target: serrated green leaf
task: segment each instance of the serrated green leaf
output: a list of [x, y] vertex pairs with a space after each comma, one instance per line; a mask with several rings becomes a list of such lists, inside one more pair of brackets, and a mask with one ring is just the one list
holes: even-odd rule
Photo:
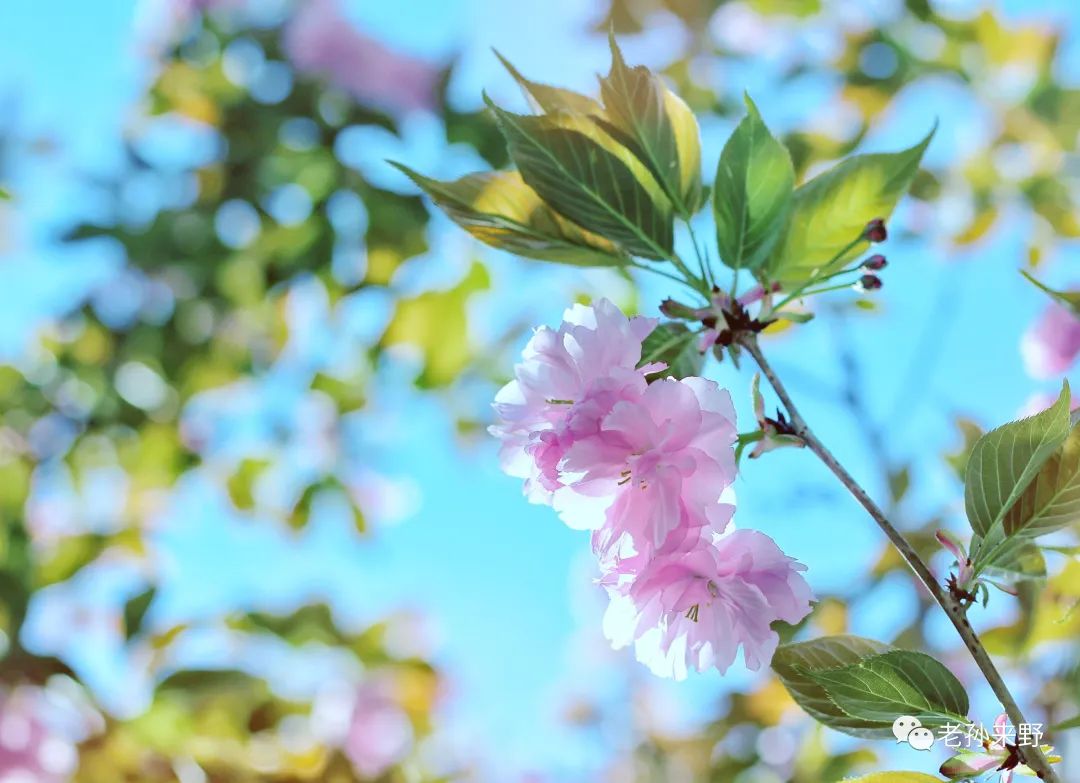
[[1034, 285], [1049, 295], [1053, 299], [1071, 310], [1080, 318], [1080, 291], [1063, 291], [1052, 289], [1041, 282], [1025, 271], [1021, 269], [1021, 274]]
[[[988, 433], [977, 441], [968, 460], [965, 487], [965, 506], [970, 524], [979, 538], [978, 547], [973, 546], [972, 558], [978, 568], [992, 561], [991, 553], [1009, 537], [1005, 529], [1004, 520], [1010, 509], [1022, 496], [1050, 458], [1064, 443], [1071, 429], [1069, 407], [1072, 398], [1066, 382], [1058, 401], [1048, 409], [1032, 417], [1007, 424]], [[1024, 530], [1018, 517], [1013, 522], [1014, 530]], [[1048, 508], [1053, 511], [1058, 506], [1053, 502]]]
[[661, 79], [643, 66], [628, 67], [614, 37], [610, 34], [609, 39], [613, 62], [608, 76], [601, 80], [601, 92], [607, 121], [614, 130], [617, 138], [636, 154], [654, 176], [682, 216], [690, 215], [700, 207], [701, 186], [700, 177], [700, 133], [696, 119], [684, 102], [668, 89]]
[[671, 205], [654, 178], [635, 156], [587, 117], [570, 114], [535, 116], [514, 115], [490, 103], [509, 146], [510, 155], [525, 181], [547, 205], [567, 219], [619, 245], [629, 253], [646, 258], [661, 259], [670, 257], [673, 246], [673, 214]]
[[860, 242], [838, 258], [845, 247], [858, 238], [870, 220], [889, 217], [900, 198], [907, 190], [918, 168], [923, 154], [933, 135], [932, 131], [918, 144], [900, 152], [857, 155], [843, 161], [795, 190], [787, 229], [766, 264], [767, 277], [792, 288], [834, 270], [864, 251], [868, 243]]
[[795, 174], [790, 155], [784, 145], [771, 134], [748, 95], [745, 100], [748, 112], [725, 145], [720, 157], [714, 186], [713, 205], [719, 251], [723, 263], [734, 269], [755, 269], [765, 262], [783, 231], [788, 218], [794, 191]]
[[700, 376], [705, 357], [697, 348], [697, 336], [679, 321], [659, 324], [645, 339], [642, 344], [642, 364], [653, 362], [663, 362], [667, 365], [666, 369], [650, 376], [651, 379], [666, 377], [673, 377], [679, 379], [691, 376]]
[[839, 668], [806, 672], [810, 677], [825, 690], [830, 700], [846, 714], [858, 719], [878, 724], [882, 730], [890, 733], [896, 717], [913, 716], [930, 728], [950, 722], [966, 720], [969, 704], [967, 694], [959, 680], [944, 665], [925, 653], [903, 650], [892, 650]]
[[485, 244], [525, 257], [579, 266], [616, 266], [626, 263], [626, 257], [613, 243], [574, 224], [552, 211], [515, 171], [474, 173], [451, 182], [439, 181], [426, 177], [401, 164], [392, 164], [412, 179], [456, 223]]
[[874, 738], [890, 735], [878, 723], [854, 718], [840, 710], [830, 699], [825, 689], [809, 676], [809, 672], [830, 669], [856, 663], [865, 658], [894, 649], [890, 645], [870, 639], [847, 635], [839, 635], [819, 638], [806, 642], [780, 645], [772, 660], [772, 667], [791, 696], [808, 715], [826, 726], [857, 737]]
[[1080, 428], [1074, 426], [1061, 446], [1052, 453], [1016, 502], [1009, 507], [1003, 521], [1006, 536], [1020, 536], [1031, 538], [1055, 531], [1080, 519]]
[[603, 115], [603, 108], [596, 100], [573, 91], [532, 81], [526, 78], [500, 53], [496, 49], [495, 54], [506, 69], [522, 89], [534, 108], [546, 112], [569, 112], [590, 115]]

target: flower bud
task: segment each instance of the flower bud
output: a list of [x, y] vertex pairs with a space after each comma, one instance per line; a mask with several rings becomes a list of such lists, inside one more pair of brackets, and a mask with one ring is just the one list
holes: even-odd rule
[[701, 317], [699, 309], [691, 307], [687, 305], [670, 298], [667, 298], [661, 302], [659, 309], [662, 314], [671, 318], [689, 320], [695, 320]]
[[875, 254], [870, 257], [862, 264], [862, 269], [870, 271], [879, 271], [883, 269], [887, 266], [887, 260], [882, 254]]
[[868, 274], [862, 276], [856, 285], [862, 291], [872, 291], [880, 289], [883, 287], [883, 283], [881, 279], [875, 275]]
[[887, 238], [887, 230], [883, 219], [876, 218], [868, 222], [864, 230], [863, 237], [867, 240], [875, 243], [884, 242]]

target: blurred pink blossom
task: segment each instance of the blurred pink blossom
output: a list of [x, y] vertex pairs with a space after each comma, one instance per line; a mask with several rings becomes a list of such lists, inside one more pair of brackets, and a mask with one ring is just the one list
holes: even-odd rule
[[35, 689], [20, 687], [0, 697], [0, 781], [32, 781], [36, 783], [59, 783], [68, 779], [76, 764], [76, 752], [70, 741], [52, 732], [44, 718], [46, 703], [43, 694]]
[[813, 593], [800, 572], [806, 568], [784, 554], [771, 538], [755, 530], [738, 530], [721, 537], [706, 536], [685, 550], [657, 555], [629, 585], [610, 586], [612, 600], [604, 619], [605, 633], [617, 649], [634, 642], [636, 657], [659, 676], [684, 679], [691, 668], [701, 671], [713, 667], [723, 673], [731, 666], [741, 645], [746, 666], [753, 671], [768, 663], [780, 639], [770, 624], [777, 620], [796, 624], [809, 613]]
[[356, 690], [350, 719], [343, 745], [343, 750], [358, 773], [365, 778], [378, 778], [389, 769], [404, 760], [411, 749], [413, 741], [413, 730], [411, 721], [393, 697], [391, 681], [377, 680], [361, 684]]
[[355, 28], [343, 12], [337, 0], [306, 0], [288, 23], [284, 36], [284, 48], [289, 59], [299, 71], [323, 77], [360, 100], [378, 105], [392, 112], [399, 113], [417, 109], [432, 109], [435, 105], [439, 69], [434, 65], [393, 51], [377, 40], [365, 35]]
[[1062, 375], [1070, 369], [1080, 352], [1080, 319], [1071, 310], [1056, 302], [1049, 305], [1037, 322], [1023, 335], [1021, 342], [1021, 352], [1025, 367], [1030, 375], [1037, 378], [1049, 378]]

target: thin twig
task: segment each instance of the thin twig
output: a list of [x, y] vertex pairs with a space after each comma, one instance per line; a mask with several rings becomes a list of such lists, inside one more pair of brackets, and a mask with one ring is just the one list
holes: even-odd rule
[[[856, 480], [816, 436], [801, 415], [783, 384], [766, 359], [754, 335], [745, 333], [738, 341], [753, 357], [788, 412], [790, 421], [797, 434], [863, 507], [889, 539], [948, 617], [1014, 725], [1018, 726], [1028, 723], [995, 665], [968, 621], [966, 607], [954, 598], [943, 588], [927, 565], [904, 537]], [[1039, 747], [1030, 746], [1017, 749], [1026, 764], [1046, 783], [1059, 783], [1059, 779]]]
[[661, 269], [654, 265], [640, 263], [632, 260], [625, 264], [631, 268], [638, 269], [658, 275], [686, 286], [696, 293], [700, 295], [704, 296], [700, 288], [685, 278], [672, 274]]
[[703, 256], [690, 218], [686, 218], [685, 222], [689, 232], [689, 236], [694, 247], [696, 257], [703, 281], [711, 288], [714, 283], [709, 266]]

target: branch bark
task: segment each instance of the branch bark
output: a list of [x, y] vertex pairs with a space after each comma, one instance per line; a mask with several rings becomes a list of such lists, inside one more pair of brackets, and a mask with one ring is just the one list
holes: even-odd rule
[[[738, 341], [754, 359], [787, 410], [789, 419], [796, 433], [863, 507], [894, 546], [947, 616], [959, 635], [1014, 726], [1019, 726], [1027, 721], [995, 665], [968, 621], [966, 607], [943, 588], [927, 565], [909, 543], [852, 475], [845, 469], [808, 426], [783, 384], [765, 357], [754, 334], [742, 334]], [[1026, 764], [1046, 783], [1060, 783], [1059, 778], [1039, 747], [1028, 746], [1017, 749]]]

